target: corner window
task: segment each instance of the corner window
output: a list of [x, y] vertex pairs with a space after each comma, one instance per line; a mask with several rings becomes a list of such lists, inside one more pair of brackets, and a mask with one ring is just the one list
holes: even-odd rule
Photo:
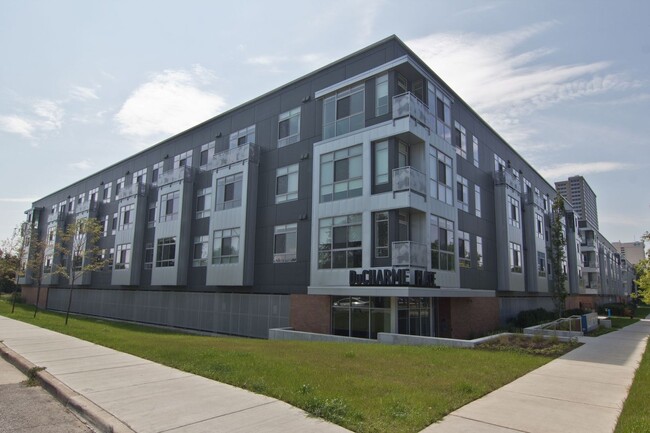
[[296, 142], [300, 140], [300, 130], [301, 108], [299, 107], [281, 114], [279, 117], [278, 134], [278, 147], [282, 147]]
[[156, 267], [171, 267], [175, 266], [176, 237], [169, 237], [163, 238], [157, 240], [156, 263]]
[[336, 94], [325, 99], [323, 103], [323, 140], [360, 129], [364, 127], [364, 84], [356, 86], [340, 91]]
[[436, 88], [430, 81], [428, 84], [428, 98], [430, 109], [434, 114], [436, 122], [436, 127], [435, 129], [438, 136], [439, 136], [449, 143], [451, 143], [451, 112], [450, 107], [451, 103], [450, 98], [445, 95], [441, 90]]
[[454, 144], [456, 148], [456, 153], [466, 159], [467, 157], [467, 143], [466, 132], [465, 128], [457, 122], [454, 122], [455, 130], [455, 135]]
[[470, 248], [470, 236], [468, 232], [458, 230], [458, 239], [459, 261], [459, 267], [469, 268], [471, 267]]
[[239, 228], [231, 228], [233, 229], [219, 230], [214, 231], [213, 240], [213, 247], [212, 264], [231, 264], [238, 263], [239, 255], [239, 246], [240, 232]]
[[115, 236], [116, 232], [118, 225], [118, 213], [114, 213], [113, 216], [111, 227], [111, 234]]
[[375, 83], [375, 115], [379, 116], [387, 114], [389, 110], [389, 101], [388, 74], [386, 74], [376, 78]]
[[457, 207], [463, 211], [468, 212], [469, 204], [469, 194], [468, 183], [467, 179], [457, 174]]
[[160, 214], [159, 221], [161, 222], [170, 221], [178, 219], [180, 199], [180, 192], [178, 191], [173, 192], [161, 195], [161, 199]]
[[326, 202], [360, 196], [362, 193], [362, 144], [326, 154], [321, 156], [320, 171], [320, 190], [321, 202]]
[[231, 134], [229, 138], [229, 148], [231, 149], [248, 144], [255, 143], [255, 124], [246, 128], [240, 130]]
[[108, 257], [108, 261], [107, 266], [109, 271], [113, 269], [114, 256], [115, 250], [114, 248], [110, 248], [109, 251]]
[[509, 242], [510, 258], [510, 262], [511, 272], [518, 273], [522, 273], [521, 247], [518, 243]]
[[375, 156], [374, 160], [375, 170], [375, 185], [379, 185], [388, 183], [389, 179], [388, 166], [388, 141], [382, 141], [374, 144], [374, 150]]
[[438, 270], [451, 271], [455, 270], [455, 257], [454, 222], [431, 214], [430, 221], [431, 251], [431, 267]]
[[193, 253], [193, 266], [198, 267], [207, 266], [208, 254], [208, 234], [203, 236], [198, 236], [194, 238]]
[[131, 244], [121, 244], [117, 246], [117, 254], [115, 260], [115, 270], [121, 270], [130, 268], [131, 251]]
[[452, 181], [452, 159], [440, 151], [434, 151], [430, 155], [429, 161], [430, 167], [430, 192], [432, 197], [450, 205], [453, 205]]
[[211, 206], [212, 188], [205, 188], [197, 191], [196, 210], [196, 219], [200, 219], [202, 218], [209, 217], [211, 212]]
[[215, 210], [222, 210], [229, 209], [241, 206], [242, 198], [242, 182], [243, 177], [241, 173], [224, 177], [217, 180], [217, 193]]
[[374, 214], [375, 219], [374, 224], [375, 231], [374, 235], [375, 239], [375, 258], [385, 258], [389, 257], [389, 212], [378, 212]]
[[147, 213], [147, 224], [148, 228], [151, 228], [155, 226], [156, 214], [156, 203], [151, 203], [148, 208]]
[[274, 233], [274, 254], [273, 263], [281, 263], [296, 262], [297, 240], [297, 223], [275, 226]]
[[295, 164], [277, 169], [276, 174], [276, 196], [275, 203], [281, 203], [296, 200], [298, 199], [299, 164]]
[[341, 216], [330, 218], [324, 218], [319, 221], [319, 245], [318, 268], [321, 269], [344, 268], [357, 268], [362, 266], [362, 231], [361, 214], [354, 214], [352, 215]]

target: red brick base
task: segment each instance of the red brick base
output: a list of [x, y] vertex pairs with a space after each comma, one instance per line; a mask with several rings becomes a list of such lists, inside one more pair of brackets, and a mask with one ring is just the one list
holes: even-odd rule
[[[35, 305], [37, 297], [37, 287], [29, 286], [21, 286], [22, 299], [28, 304]], [[46, 308], [47, 297], [48, 293], [48, 287], [41, 287], [40, 292], [39, 304], [39, 308], [44, 309]]]
[[466, 339], [476, 338], [484, 335], [488, 332], [499, 328], [499, 305], [498, 298], [449, 298], [450, 304], [451, 338]]
[[331, 313], [331, 301], [330, 296], [322, 295], [311, 295], [291, 294], [290, 322], [291, 326], [294, 330], [301, 331], [328, 334], [330, 333]]

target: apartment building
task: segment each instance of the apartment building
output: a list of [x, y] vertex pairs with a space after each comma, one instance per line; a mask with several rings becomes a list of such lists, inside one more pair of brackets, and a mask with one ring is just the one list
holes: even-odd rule
[[[52, 273], [53, 267], [71, 263], [55, 251], [57, 230], [79, 217], [97, 218], [105, 227], [98, 245], [111, 264], [101, 271], [89, 273], [76, 285], [72, 310], [82, 314], [229, 334], [264, 337], [275, 327], [372, 339], [380, 332], [465, 338], [493, 329], [523, 309], [553, 308], [549, 292], [552, 277], [548, 260], [550, 212], [555, 189], [398, 38], [391, 36], [166, 140], [33, 203], [26, 224], [48, 239], [44, 280], [47, 309], [64, 310], [70, 283]], [[586, 295], [582, 282], [582, 233], [571, 205], [566, 214], [568, 288], [574, 296]], [[34, 282], [28, 274], [23, 282], [27, 299], [35, 300]], [[614, 289], [607, 296], [623, 295]]]
[[598, 231], [598, 216], [596, 195], [593, 190], [587, 182], [582, 176], [573, 176], [564, 181], [555, 182], [555, 186], [558, 193], [564, 197], [577, 211], [581, 219], [585, 219], [593, 227]]
[[620, 254], [622, 259], [626, 259], [633, 265], [637, 264], [646, 257], [645, 252], [645, 242], [641, 240], [642, 241], [624, 242], [613, 242], [612, 244]]

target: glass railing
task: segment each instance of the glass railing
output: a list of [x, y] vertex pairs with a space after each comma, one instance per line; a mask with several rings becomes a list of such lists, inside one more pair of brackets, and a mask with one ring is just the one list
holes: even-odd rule
[[406, 167], [401, 167], [393, 169], [392, 174], [392, 189], [394, 192], [411, 190], [426, 197], [426, 176], [422, 173], [412, 167], [408, 166]]
[[191, 180], [192, 174], [191, 167], [178, 167], [178, 168], [163, 173], [158, 177], [157, 184], [159, 186], [165, 185], [176, 181], [187, 180]]
[[136, 183], [123, 187], [118, 194], [118, 200], [122, 199], [136, 195], [144, 195], [146, 192], [146, 184]]
[[206, 169], [211, 170], [248, 160], [250, 162], [255, 163], [259, 163], [259, 147], [253, 143], [249, 143], [235, 148], [225, 150], [221, 152], [215, 153], [211, 161], [207, 165]]
[[411, 93], [407, 92], [393, 97], [393, 110], [392, 108], [393, 119], [397, 119], [409, 116], [428, 128], [431, 129], [433, 128], [432, 122], [433, 116], [426, 105]]
[[427, 246], [424, 244], [411, 241], [397, 241], [392, 243], [392, 266], [415, 267], [427, 268]]

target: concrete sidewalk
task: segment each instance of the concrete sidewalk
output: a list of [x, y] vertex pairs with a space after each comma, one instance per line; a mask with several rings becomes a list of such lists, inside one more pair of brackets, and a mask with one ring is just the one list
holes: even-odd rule
[[305, 412], [281, 401], [168, 367], [75, 338], [0, 316], [0, 338], [5, 346], [3, 356], [23, 364], [23, 369], [29, 368], [32, 364], [47, 369], [40, 373], [46, 387], [68, 406], [79, 412], [104, 431], [145, 433], [150, 432], [308, 432], [346, 432], [342, 427], [308, 416]]
[[428, 433], [510, 433], [515, 432], [538, 433], [564, 433], [569, 432], [610, 433], [614, 430], [636, 370], [643, 355], [650, 330], [650, 320], [646, 319], [620, 330], [598, 337], [582, 337], [583, 346], [527, 374], [505, 386], [451, 413], [438, 423], [432, 425], [422, 431]]

